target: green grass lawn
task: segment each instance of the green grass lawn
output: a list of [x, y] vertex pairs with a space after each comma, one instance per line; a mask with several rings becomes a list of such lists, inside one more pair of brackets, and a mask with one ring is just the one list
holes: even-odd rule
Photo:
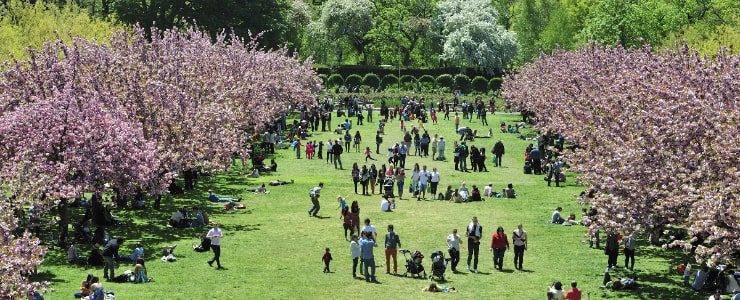
[[[682, 278], [674, 268], [687, 257], [685, 253], [648, 246], [643, 236], [638, 242], [636, 269], [641, 287], [635, 291], [611, 291], [600, 288], [607, 258], [601, 250], [590, 249], [584, 239], [585, 227], [546, 224], [555, 207], [562, 206], [566, 215], [572, 212], [580, 216], [581, 207], [573, 196], [585, 189], [573, 181], [571, 175], [563, 188], [547, 187], [542, 176], [522, 174], [524, 148], [531, 142], [519, 139], [517, 135], [503, 134], [497, 131], [500, 121], [512, 124], [519, 120], [518, 114], [487, 116], [495, 137], [477, 139], [471, 144], [486, 148], [488, 173], [462, 173], [453, 169], [452, 141], [457, 138], [453, 123], [440, 119], [438, 125], [424, 124], [430, 135], [438, 133], [447, 138], [446, 163], [410, 155], [407, 160], [407, 172], [416, 163], [438, 168], [442, 176], [440, 190], [449, 185], [456, 187], [463, 181], [482, 187], [490, 182], [498, 192], [508, 183], [513, 183], [518, 195], [518, 199], [488, 199], [484, 202], [457, 204], [433, 201], [399, 200], [393, 213], [380, 212], [380, 195], [360, 196], [355, 194], [349, 171], [353, 162], [363, 163], [364, 155], [354, 152], [342, 156], [345, 170], [339, 171], [323, 160], [296, 159], [294, 150], [279, 150], [275, 156], [279, 171], [254, 179], [246, 179], [238, 175], [240, 168], [198, 182], [197, 190], [178, 197], [165, 197], [160, 211], [115, 211], [115, 215], [126, 222], [126, 226], [109, 230], [111, 235], [120, 235], [129, 239], [122, 247], [121, 255], [130, 255], [136, 240], [145, 244], [148, 273], [156, 282], [145, 284], [103, 283], [121, 299], [337, 299], [365, 295], [381, 299], [409, 299], [433, 297], [448, 297], [466, 299], [546, 299], [546, 288], [556, 280], [561, 280], [566, 288], [573, 279], [594, 299], [703, 299], [707, 297], [680, 286]], [[348, 202], [359, 200], [362, 219], [369, 217], [383, 236], [387, 224], [394, 224], [404, 249], [419, 250], [426, 256], [423, 267], [431, 271], [431, 252], [446, 249], [445, 239], [453, 227], [463, 233], [472, 216], [477, 216], [484, 229], [478, 274], [464, 272], [467, 252], [463, 249], [459, 275], [447, 270], [445, 285], [457, 287], [459, 293], [443, 295], [431, 295], [420, 292], [430, 281], [386, 275], [382, 241], [375, 251], [379, 284], [371, 284], [352, 278], [349, 244], [345, 241], [335, 199], [337, 195], [347, 196]], [[222, 262], [226, 270], [217, 270], [206, 263], [213, 253], [196, 253], [189, 248], [207, 228], [174, 229], [165, 225], [176, 207], [198, 205], [206, 207], [211, 219], [220, 223], [225, 236], [222, 240]], [[39, 269], [39, 278], [51, 281], [57, 292], [46, 295], [46, 299], [70, 299], [88, 272], [102, 277], [102, 269], [68, 266], [65, 251], [53, 249]], [[525, 254], [524, 271], [516, 270], [513, 265], [513, 249], [506, 252], [503, 272], [495, 271], [488, 247], [491, 235], [497, 226], [503, 226], [509, 236], [519, 222], [529, 234], [529, 247]], [[220, 204], [209, 203], [206, 199], [208, 189], [214, 189], [219, 195], [242, 197], [248, 209], [225, 212]], [[398, 120], [386, 125], [386, 134], [377, 163], [378, 169], [387, 159], [385, 150], [393, 142], [402, 140]], [[310, 201], [306, 193], [320, 182], [326, 184], [322, 192], [320, 218], [308, 217]], [[490, 150], [500, 137], [507, 148], [502, 168], [492, 168]], [[295, 180], [295, 184], [268, 188], [271, 194], [257, 195], [244, 191], [276, 179]], [[354, 127], [352, 133], [359, 128], [364, 139], [362, 144], [374, 150], [375, 123]], [[162, 245], [179, 244], [176, 250], [177, 262], [165, 264], [159, 260]], [[322, 272], [321, 257], [325, 247], [331, 247], [334, 258], [329, 275]], [[318, 132], [311, 139], [321, 141], [336, 139], [340, 135]], [[475, 118], [472, 123], [461, 121], [461, 125], [488, 132]], [[115, 273], [134, 268], [129, 264], [120, 264]], [[403, 258], [399, 252], [399, 273], [405, 270]], [[615, 277], [629, 274], [622, 270], [611, 274]], [[81, 216], [82, 212], [73, 210], [71, 214]], [[410, 184], [410, 171], [405, 184]]]

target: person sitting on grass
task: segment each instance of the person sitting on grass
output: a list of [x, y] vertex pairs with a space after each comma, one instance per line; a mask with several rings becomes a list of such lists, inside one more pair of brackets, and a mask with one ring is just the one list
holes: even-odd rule
[[271, 163], [269, 167], [268, 166], [267, 170], [272, 172], [276, 172], [277, 168], [277, 164], [274, 159], [271, 159]]
[[170, 225], [176, 228], [186, 228], [190, 225], [189, 221], [187, 217], [187, 213], [188, 212], [183, 209], [179, 209], [174, 213], [173, 214], [169, 221]]
[[203, 233], [200, 237], [201, 241], [199, 245], [193, 244], [192, 245], [193, 250], [197, 252], [206, 252], [210, 251], [211, 245], [211, 239], [207, 237], [207, 233]]
[[551, 223], [556, 224], [561, 224], [565, 222], [565, 219], [561, 217], [562, 207], [557, 207], [555, 211], [553, 213], [551, 219]]
[[242, 200], [241, 198], [236, 198], [218, 197], [214, 192], [213, 194], [212, 190], [207, 191], [209, 192], [208, 200], [212, 202], [238, 202]]
[[136, 260], [136, 264], [134, 270], [134, 283], [143, 283], [152, 282], [154, 278], [148, 277], [145, 265], [145, 262], [143, 258], [139, 258]]
[[513, 184], [511, 183], [510, 182], [507, 186], [507, 188], [503, 190], [503, 193], [504, 197], [509, 198], [516, 198], [517, 195], [514, 189], [513, 188]]
[[466, 185], [466, 182], [462, 182], [460, 187], [457, 189], [457, 193], [463, 200], [465, 202], [469, 201], [469, 198], [470, 194], [468, 189]]
[[465, 202], [465, 200], [460, 194], [458, 190], [457, 189], [452, 192], [452, 193], [449, 201], [455, 203], [461, 203]]

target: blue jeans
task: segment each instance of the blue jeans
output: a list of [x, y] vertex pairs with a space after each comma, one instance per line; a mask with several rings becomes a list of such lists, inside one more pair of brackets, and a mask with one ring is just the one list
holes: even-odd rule
[[342, 165], [341, 156], [342, 155], [334, 154], [333, 156], [333, 160], [335, 168], [337, 168], [337, 164], [338, 164], [340, 169], [343, 169]]
[[459, 157], [460, 161], [460, 167], [459, 167], [461, 171], [467, 171], [467, 157], [463, 157], [461, 156]]
[[[364, 274], [366, 281], [376, 281], [375, 272], [376, 266], [375, 268], [375, 263], [374, 258], [368, 258], [370, 259], [363, 258], [364, 268]], [[368, 268], [370, 269], [368, 273]]]

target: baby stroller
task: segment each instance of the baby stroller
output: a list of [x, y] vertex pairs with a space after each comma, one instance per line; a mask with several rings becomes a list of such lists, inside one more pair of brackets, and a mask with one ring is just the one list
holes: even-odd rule
[[392, 177], [386, 177], [383, 183], [384, 191], [384, 193], [383, 197], [387, 198], [385, 199], [393, 198], [395, 197], [393, 193], [393, 191], [394, 181]]
[[444, 275], [446, 268], [447, 262], [447, 258], [446, 260], [443, 251], [436, 251], [431, 254], [431, 258], [433, 262], [432, 265], [432, 271], [429, 277], [431, 281], [436, 277], [438, 281], [444, 281]]
[[[409, 250], [404, 250], [400, 250], [403, 254], [406, 261], [406, 272], [403, 274], [404, 278], [407, 274], [411, 274], [411, 277], [415, 277], [413, 276], [416, 275], [420, 278], [426, 278], [426, 273], [422, 264], [422, 261], [424, 257], [422, 253], [417, 250], [413, 252]], [[410, 255], [410, 259], [408, 256], [406, 255]], [[423, 276], [421, 275], [423, 272]]]

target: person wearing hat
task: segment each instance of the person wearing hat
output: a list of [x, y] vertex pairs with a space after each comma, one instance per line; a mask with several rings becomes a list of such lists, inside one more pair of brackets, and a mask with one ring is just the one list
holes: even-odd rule
[[443, 161], [445, 160], [444, 152], [445, 148], [445, 141], [443, 136], [440, 136], [438, 141], [437, 144], [437, 148], [438, 156], [436, 160]]

